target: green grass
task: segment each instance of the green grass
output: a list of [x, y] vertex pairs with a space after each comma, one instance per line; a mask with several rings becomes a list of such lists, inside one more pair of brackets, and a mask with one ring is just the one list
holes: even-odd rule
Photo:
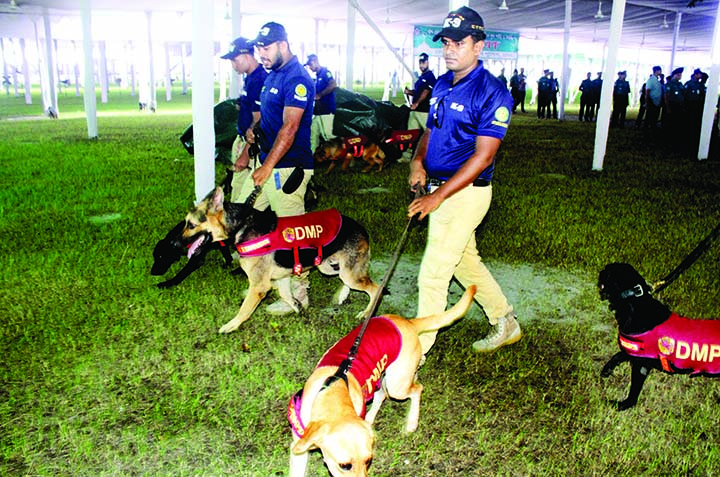
[[[354, 316], [365, 304], [366, 297], [353, 292], [347, 305], [336, 309], [329, 304], [338, 282], [311, 273], [313, 299], [309, 312], [297, 317], [270, 317], [261, 309], [235, 333], [221, 337], [215, 331], [236, 313], [245, 281], [221, 268], [219, 255], [210, 255], [208, 263], [175, 289], [160, 291], [153, 286], [161, 279], [149, 275], [152, 247], [187, 211], [194, 200], [193, 161], [177, 139], [191, 120], [188, 98], [177, 97], [173, 112], [161, 104], [158, 115], [136, 112], [130, 99], [99, 116], [100, 140], [87, 141], [85, 120], [71, 117], [69, 105], [61, 108], [61, 120], [0, 120], [0, 225], [2, 268], [0, 275], [0, 475], [81, 475], [266, 476], [286, 474], [290, 432], [284, 415], [288, 399], [300, 387], [325, 349], [356, 323]], [[636, 408], [621, 414], [611, 409], [606, 400], [624, 397], [629, 385], [629, 369], [621, 366], [608, 381], [598, 377], [603, 363], [617, 350], [613, 319], [592, 285], [604, 264], [621, 260], [633, 263], [651, 282], [667, 274], [720, 220], [720, 164], [715, 158], [701, 163], [646, 140], [633, 130], [612, 131], [603, 172], [591, 172], [593, 132], [590, 125], [537, 120], [517, 115], [498, 156], [493, 205], [477, 237], [484, 258], [513, 271], [529, 265], [541, 270], [566, 272], [577, 281], [557, 284], [559, 288], [580, 291], [551, 297], [558, 304], [540, 309], [536, 316], [522, 316], [525, 339], [491, 355], [474, 355], [469, 345], [488, 330], [485, 321], [471, 316], [441, 334], [419, 376], [425, 387], [420, 426], [414, 435], [401, 434], [407, 403], [385, 403], [376, 422], [377, 441], [373, 476], [517, 475], [713, 475], [720, 474], [718, 381], [652, 374]], [[408, 198], [405, 166], [391, 165], [383, 174], [318, 174], [322, 208], [335, 207], [365, 224], [372, 238], [374, 258], [388, 261], [403, 226]], [[682, 315], [711, 317], [720, 314], [718, 253], [717, 243], [661, 297]], [[422, 230], [411, 233], [403, 258], [418, 264], [424, 242]], [[522, 292], [515, 304], [519, 310], [534, 292], [532, 283], [510, 283]], [[319, 455], [310, 458], [310, 475], [325, 475]], [[375, 187], [387, 189], [386, 193], [360, 193]], [[0, 98], [4, 110], [15, 98]], [[415, 305], [400, 311], [411, 316]], [[375, 267], [377, 280], [384, 271]]]

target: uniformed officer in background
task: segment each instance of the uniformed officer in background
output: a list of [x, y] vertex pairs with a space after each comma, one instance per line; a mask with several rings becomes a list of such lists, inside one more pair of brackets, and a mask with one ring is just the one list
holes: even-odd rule
[[626, 78], [626, 71], [618, 71], [618, 79], [615, 81], [613, 89], [613, 107], [610, 125], [613, 126], [624, 127], [626, 115], [626, 111], [629, 104], [630, 85]]

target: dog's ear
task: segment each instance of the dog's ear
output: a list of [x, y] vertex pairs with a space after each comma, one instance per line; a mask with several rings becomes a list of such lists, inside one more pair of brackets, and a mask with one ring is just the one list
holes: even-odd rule
[[303, 437], [294, 444], [292, 448], [292, 452], [297, 455], [302, 454], [314, 449], [319, 448], [322, 441], [328, 432], [329, 426], [321, 424], [316, 421], [312, 421], [306, 428]]
[[210, 209], [211, 212], [218, 212], [223, 210], [224, 194], [222, 187], [219, 186], [215, 188], [212, 194]]

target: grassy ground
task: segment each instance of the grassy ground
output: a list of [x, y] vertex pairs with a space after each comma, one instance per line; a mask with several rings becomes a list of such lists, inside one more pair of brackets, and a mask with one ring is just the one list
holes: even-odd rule
[[[353, 317], [366, 304], [366, 297], [354, 292], [346, 306], [333, 308], [330, 300], [339, 282], [313, 273], [311, 309], [300, 317], [271, 318], [261, 309], [233, 335], [219, 336], [215, 331], [237, 311], [245, 281], [221, 268], [219, 254], [176, 289], [157, 291], [158, 278], [149, 276], [152, 246], [190, 208], [193, 198], [193, 161], [177, 139], [190, 121], [189, 111], [161, 106], [158, 114], [139, 113], [127, 99], [124, 114], [112, 115], [108, 106], [99, 119], [100, 140], [88, 142], [84, 120], [64, 116], [59, 120], [0, 120], [0, 225], [2, 268], [0, 275], [0, 475], [78, 475], [269, 476], [286, 474], [290, 434], [284, 414], [288, 399], [302, 384], [325, 349], [357, 323]], [[607, 381], [598, 376], [603, 363], [617, 350], [614, 320], [594, 288], [598, 271], [609, 261], [630, 261], [652, 282], [667, 274], [720, 220], [720, 160], [697, 162], [630, 129], [612, 131], [604, 172], [591, 172], [593, 129], [589, 124], [534, 120], [531, 114], [516, 116], [498, 158], [493, 207], [478, 234], [479, 247], [519, 312], [526, 337], [517, 344], [490, 355], [474, 355], [469, 345], [488, 330], [479, 310], [441, 334], [419, 376], [425, 387], [420, 428], [414, 435], [401, 434], [407, 403], [386, 403], [376, 421], [377, 442], [373, 476], [524, 475], [718, 475], [720, 383], [714, 380], [652, 374], [635, 409], [619, 414], [606, 401], [626, 396], [630, 370], [623, 366]], [[318, 174], [322, 207], [336, 207], [366, 225], [373, 240], [373, 276], [380, 279], [404, 224], [406, 166], [392, 164], [384, 174]], [[660, 297], [682, 315], [711, 317], [720, 314], [717, 244]], [[412, 234], [381, 311], [414, 313], [416, 272], [424, 242], [422, 229]], [[309, 475], [326, 475], [319, 455], [312, 455]], [[2, 98], [2, 111], [14, 100]]]

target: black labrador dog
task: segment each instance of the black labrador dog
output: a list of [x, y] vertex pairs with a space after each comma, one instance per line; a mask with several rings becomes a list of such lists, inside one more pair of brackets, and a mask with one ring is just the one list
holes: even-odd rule
[[631, 386], [627, 398], [622, 401], [613, 401], [618, 410], [625, 410], [635, 406], [647, 376], [653, 368], [671, 374], [689, 374], [693, 377], [700, 376], [720, 376], [720, 320], [697, 320], [680, 317], [651, 295], [652, 289], [638, 272], [631, 265], [624, 263], [611, 263], [600, 272], [598, 285], [601, 298], [608, 301], [610, 310], [614, 311], [619, 333], [618, 341], [621, 351], [615, 354], [604, 366], [601, 372], [601, 377], [608, 378], [619, 364], [626, 362], [631, 363]]

